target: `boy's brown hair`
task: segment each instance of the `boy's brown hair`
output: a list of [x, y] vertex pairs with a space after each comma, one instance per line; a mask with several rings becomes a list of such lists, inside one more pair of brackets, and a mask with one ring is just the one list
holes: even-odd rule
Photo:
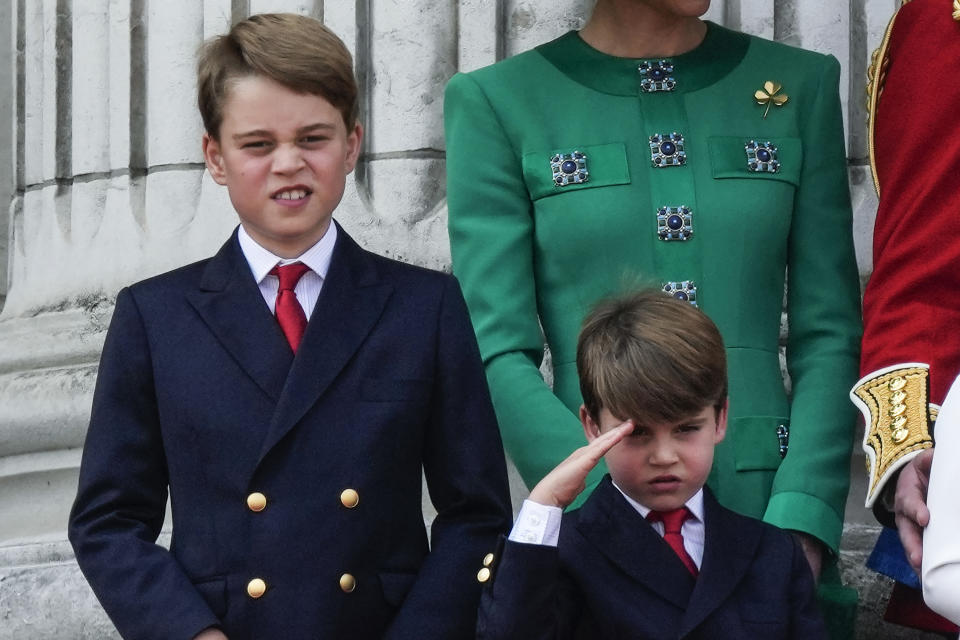
[[343, 42], [320, 22], [312, 18], [295, 14], [278, 13], [254, 15], [234, 25], [228, 34], [208, 39], [200, 49], [198, 64], [198, 106], [208, 135], [218, 140], [224, 107], [232, 82], [244, 77], [259, 76], [269, 78], [296, 92], [321, 96], [341, 112], [348, 133], [353, 129], [358, 113], [358, 91], [352, 67], [352, 57]]
[[705, 407], [723, 408], [728, 392], [725, 349], [719, 330], [706, 315], [688, 302], [675, 299], [658, 290], [645, 290], [599, 302], [585, 319], [578, 339], [577, 363], [584, 406], [596, 421], [601, 409], [605, 408], [617, 419], [662, 422], [675, 422], [701, 412]]

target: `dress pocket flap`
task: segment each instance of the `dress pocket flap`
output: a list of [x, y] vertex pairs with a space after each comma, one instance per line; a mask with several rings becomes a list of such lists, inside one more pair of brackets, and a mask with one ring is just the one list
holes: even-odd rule
[[732, 419], [728, 428], [728, 435], [733, 441], [735, 460], [735, 469], [739, 471], [776, 470], [781, 462], [781, 443], [787, 445], [787, 441], [778, 434], [778, 427], [783, 426], [786, 430], [789, 425], [789, 419], [772, 416], [746, 416]]
[[[708, 139], [712, 175], [714, 179], [740, 178], [776, 180], [798, 185], [803, 161], [803, 151], [801, 139], [793, 137], [779, 137], [775, 138], [757, 137], [713, 136]], [[750, 166], [751, 160], [747, 147], [752, 142], [759, 146], [752, 150], [755, 159], [760, 145], [771, 155], [760, 155], [761, 159], [770, 158], [768, 163], [758, 162], [758, 170], [752, 170]], [[771, 170], [772, 161], [776, 161], [776, 171]]]
[[[598, 145], [580, 145], [567, 148], [525, 153], [522, 158], [522, 163], [524, 178], [532, 200], [561, 194], [566, 192], [605, 186], [627, 184], [631, 182], [624, 143], [609, 143]], [[582, 182], [570, 182], [563, 186], [558, 186], [551, 160], [554, 156], [578, 153], [583, 155], [583, 164], [587, 172], [587, 178]]]

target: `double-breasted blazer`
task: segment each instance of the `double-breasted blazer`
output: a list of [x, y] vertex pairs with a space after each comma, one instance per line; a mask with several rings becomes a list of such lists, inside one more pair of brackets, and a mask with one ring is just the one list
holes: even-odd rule
[[[230, 638], [456, 638], [473, 636], [479, 593], [474, 567], [511, 522], [503, 453], [472, 329], [456, 280], [451, 276], [385, 259], [362, 250], [341, 228], [324, 286], [295, 357], [264, 301], [234, 235], [215, 256], [121, 290], [104, 348], [69, 532], [81, 569], [124, 638], [188, 639], [208, 626], [219, 625]], [[423, 475], [437, 513], [428, 542], [421, 505]], [[169, 551], [157, 545], [169, 489], [173, 526]]]
[[707, 488], [704, 492], [705, 547], [699, 575], [694, 579], [667, 543], [624, 498], [606, 476], [580, 509], [564, 514], [557, 548], [507, 541], [491, 564], [494, 574], [483, 591], [477, 637], [483, 640], [522, 638], [526, 640], [589, 639], [673, 640], [680, 639], [747, 638], [813, 640], [828, 637], [817, 606], [811, 572], [799, 545], [788, 534], [768, 524], [739, 515], [720, 506]]

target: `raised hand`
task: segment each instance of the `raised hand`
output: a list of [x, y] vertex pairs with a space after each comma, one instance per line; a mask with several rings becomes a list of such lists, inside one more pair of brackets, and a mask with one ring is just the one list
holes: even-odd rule
[[592, 440], [588, 445], [578, 448], [541, 480], [530, 493], [529, 500], [544, 505], [565, 508], [585, 489], [585, 477], [598, 463], [605, 453], [623, 438], [632, 432], [634, 425], [632, 421], [627, 421]]

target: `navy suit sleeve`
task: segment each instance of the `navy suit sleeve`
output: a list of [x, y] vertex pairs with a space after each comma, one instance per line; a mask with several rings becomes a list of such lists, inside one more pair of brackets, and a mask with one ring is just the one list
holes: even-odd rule
[[218, 624], [218, 620], [169, 552], [155, 543], [164, 520], [168, 477], [153, 380], [150, 349], [141, 315], [131, 292], [125, 288], [118, 296], [113, 318], [105, 341], [81, 465], [78, 493], [70, 516], [69, 535], [79, 565], [101, 603], [123, 637], [144, 640], [189, 639], [207, 627]]
[[511, 512], [504, 454], [474, 334], [459, 286], [453, 277], [447, 277], [437, 319], [437, 345], [431, 412], [422, 455], [424, 472], [430, 496], [437, 513], [431, 529], [431, 549], [414, 585], [392, 624], [388, 637], [461, 638], [473, 637], [480, 589], [476, 574], [486, 553], [494, 548], [498, 536], [510, 528]]
[[496, 574], [482, 593], [477, 632], [478, 640], [507, 640], [518, 638], [533, 640], [567, 640], [574, 637], [580, 604], [575, 585], [560, 569], [558, 547], [515, 542], [507, 540], [503, 543], [496, 566]]

